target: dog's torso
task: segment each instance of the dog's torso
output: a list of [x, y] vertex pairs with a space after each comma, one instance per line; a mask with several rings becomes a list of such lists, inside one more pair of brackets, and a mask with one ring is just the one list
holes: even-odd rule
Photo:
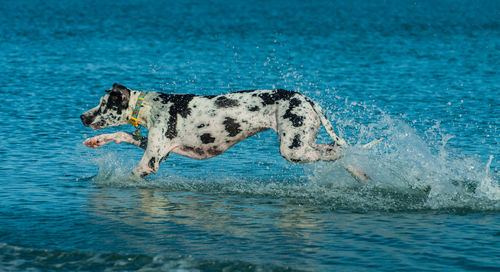
[[280, 124], [280, 129], [286, 131], [286, 127], [300, 128], [308, 123], [314, 122], [317, 118], [313, 108], [311, 100], [299, 93], [279, 89], [277, 90], [263, 90], [243, 91], [213, 96], [198, 96], [187, 94], [175, 94], [149, 93], [145, 98], [145, 103], [149, 105], [145, 112], [149, 131], [160, 135], [160, 141], [151, 143], [151, 136], [149, 144], [156, 145], [161, 145], [168, 142], [171, 152], [197, 159], [206, 159], [220, 154], [235, 144], [259, 132], [270, 129], [277, 131]]

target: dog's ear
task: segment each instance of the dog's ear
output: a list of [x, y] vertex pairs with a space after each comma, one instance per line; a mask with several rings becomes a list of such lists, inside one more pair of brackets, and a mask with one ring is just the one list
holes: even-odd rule
[[131, 91], [126, 87], [117, 83], [114, 83], [111, 90], [113, 92], [121, 92], [125, 90], [128, 90]]
[[124, 106], [128, 105], [130, 99], [131, 91], [131, 90], [124, 86], [116, 83], [114, 83], [111, 90], [105, 90], [108, 92], [115, 93], [121, 95], [122, 99], [122, 105]]

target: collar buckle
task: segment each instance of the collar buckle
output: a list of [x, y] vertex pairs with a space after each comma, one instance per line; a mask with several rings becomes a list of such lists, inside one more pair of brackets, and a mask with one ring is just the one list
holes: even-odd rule
[[135, 127], [138, 128], [139, 125], [138, 122], [137, 118], [136, 118], [132, 116], [132, 117], [129, 118], [129, 122]]

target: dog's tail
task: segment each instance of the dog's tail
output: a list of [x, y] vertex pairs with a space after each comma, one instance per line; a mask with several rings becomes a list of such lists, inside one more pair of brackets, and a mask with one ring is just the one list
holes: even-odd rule
[[323, 112], [323, 109], [317, 104], [311, 101], [309, 101], [313, 107], [313, 108], [320, 119], [321, 122], [326, 131], [330, 137], [334, 140], [336, 144], [342, 147], [344, 146], [348, 146], [347, 142], [342, 138], [337, 135], [334, 131], [333, 127], [329, 120], [326, 117]]

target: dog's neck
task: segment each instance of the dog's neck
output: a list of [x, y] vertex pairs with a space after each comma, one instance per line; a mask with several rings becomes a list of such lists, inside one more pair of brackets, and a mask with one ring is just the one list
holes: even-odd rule
[[[148, 127], [149, 120], [145, 117], [149, 115], [145, 113], [148, 112], [150, 108], [148, 104], [147, 99], [144, 99], [141, 106], [137, 116], [138, 125]], [[132, 117], [135, 108], [139, 98], [141, 91], [131, 91], [128, 110], [128, 119]], [[147, 97], [147, 92], [146, 94], [144, 97]], [[126, 121], [129, 122], [129, 120]]]

